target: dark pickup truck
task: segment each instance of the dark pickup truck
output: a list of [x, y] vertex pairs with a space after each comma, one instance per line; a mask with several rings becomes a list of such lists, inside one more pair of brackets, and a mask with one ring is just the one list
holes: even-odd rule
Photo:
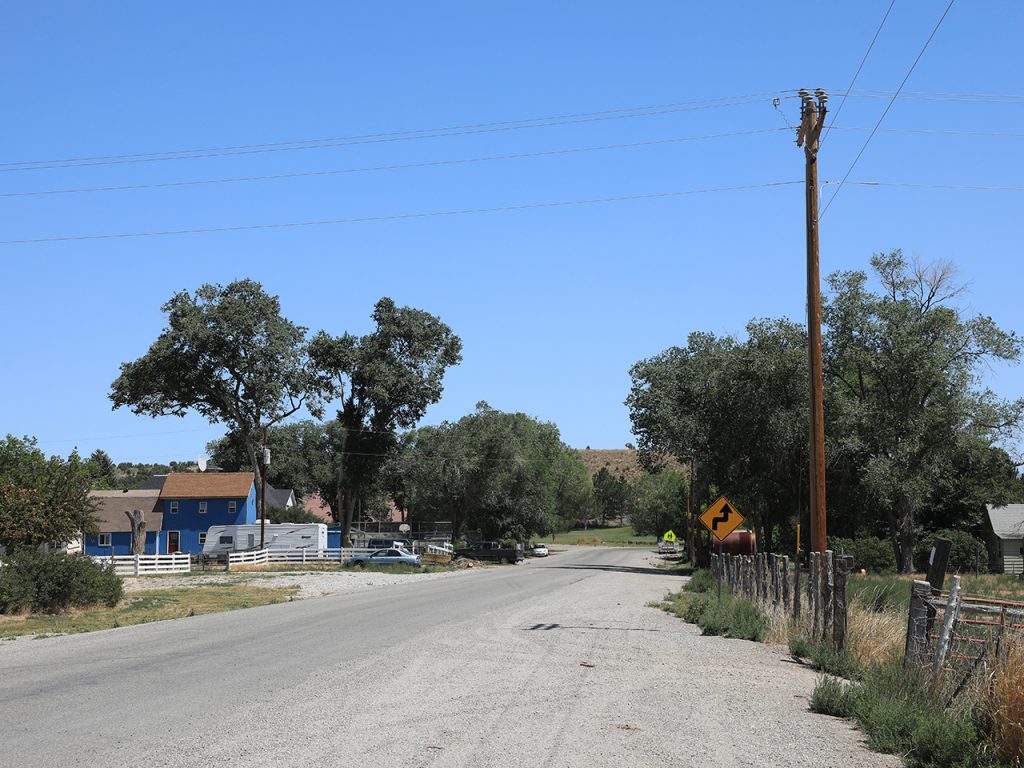
[[521, 546], [511, 547], [503, 547], [497, 542], [479, 542], [467, 548], [456, 550], [455, 556], [469, 558], [481, 561], [491, 561], [499, 563], [508, 563], [515, 564], [524, 560], [524, 554]]

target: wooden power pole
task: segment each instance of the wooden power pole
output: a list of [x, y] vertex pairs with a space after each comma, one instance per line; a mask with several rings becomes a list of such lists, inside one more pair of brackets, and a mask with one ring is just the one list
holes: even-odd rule
[[820, 282], [819, 261], [819, 209], [817, 159], [819, 140], [826, 112], [827, 94], [818, 88], [813, 97], [805, 90], [801, 89], [801, 122], [797, 134], [797, 145], [804, 147], [806, 168], [806, 238], [807, 264], [807, 301], [810, 410], [809, 448], [810, 460], [809, 492], [810, 530], [809, 545], [811, 551], [824, 552], [827, 548], [823, 392]]

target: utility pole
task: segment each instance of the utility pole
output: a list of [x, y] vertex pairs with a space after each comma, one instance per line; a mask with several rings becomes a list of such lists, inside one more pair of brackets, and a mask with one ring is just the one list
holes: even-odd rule
[[266, 507], [267, 466], [269, 465], [268, 431], [266, 425], [263, 429], [263, 443], [261, 481], [260, 508], [260, 517], [261, 521], [260, 534], [260, 548], [263, 549], [265, 545]]
[[819, 210], [817, 156], [820, 136], [826, 112], [827, 93], [816, 88], [813, 99], [807, 90], [801, 89], [801, 122], [797, 132], [797, 145], [804, 148], [806, 169], [806, 208], [807, 298], [810, 424], [809, 446], [810, 462], [809, 488], [810, 506], [810, 551], [824, 552], [827, 548], [823, 392], [820, 282], [819, 261]]

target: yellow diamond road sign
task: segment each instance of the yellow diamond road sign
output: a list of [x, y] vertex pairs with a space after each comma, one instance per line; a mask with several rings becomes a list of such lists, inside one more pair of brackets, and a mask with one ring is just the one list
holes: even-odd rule
[[717, 539], [724, 541], [729, 534], [744, 523], [745, 519], [723, 495], [700, 515], [700, 520]]
[[663, 541], [671, 543], [676, 541], [676, 536], [672, 530], [670, 530], [664, 534], [662, 538]]

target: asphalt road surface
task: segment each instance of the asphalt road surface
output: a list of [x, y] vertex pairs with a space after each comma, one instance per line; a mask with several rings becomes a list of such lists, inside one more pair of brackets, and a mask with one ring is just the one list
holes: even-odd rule
[[575, 548], [547, 559], [348, 594], [80, 635], [0, 643], [0, 766], [340, 766], [598, 766], [898, 766], [897, 759], [870, 753], [848, 723], [808, 713], [806, 705], [816, 674], [786, 659], [784, 651], [749, 642], [701, 637], [697, 629], [645, 604], [678, 587], [681, 579], [652, 569], [653, 554], [640, 550]]

